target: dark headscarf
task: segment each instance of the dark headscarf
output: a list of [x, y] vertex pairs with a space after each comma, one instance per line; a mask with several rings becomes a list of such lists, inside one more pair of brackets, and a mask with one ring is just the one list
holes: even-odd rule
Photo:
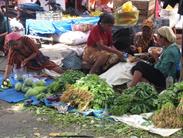
[[106, 13], [104, 13], [100, 15], [100, 20], [99, 18], [98, 24], [114, 24], [114, 18], [112, 14]]

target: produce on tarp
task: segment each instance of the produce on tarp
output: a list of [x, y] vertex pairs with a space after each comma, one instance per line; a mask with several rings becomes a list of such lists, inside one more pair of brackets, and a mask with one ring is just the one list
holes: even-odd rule
[[47, 89], [48, 93], [54, 93], [52, 94], [58, 93], [62, 93], [65, 89], [66, 84], [73, 84], [77, 81], [76, 80], [80, 79], [80, 78], [85, 76], [85, 74], [83, 72], [75, 70], [67, 70], [69, 71], [65, 71], [60, 77], [56, 78], [57, 79], [52, 82], [54, 83], [52, 83], [49, 85], [48, 85]]
[[[80, 79], [76, 81], [77, 82], [73, 84], [72, 87], [68, 87], [61, 97], [62, 101], [63, 100], [65, 95], [68, 94], [70, 95], [70, 92], [73, 97], [75, 96], [75, 92], [80, 97], [78, 97], [74, 99], [75, 102], [79, 102], [76, 100], [81, 99], [83, 99], [82, 95], [78, 94], [79, 93], [84, 92], [84, 97], [89, 94], [89, 100], [87, 97], [86, 100], [88, 103], [89, 101], [88, 105], [89, 106], [84, 108], [100, 109], [104, 108], [106, 103], [107, 103], [108, 99], [114, 94], [114, 91], [111, 86], [109, 86], [105, 80], [101, 79], [98, 75], [92, 74], [88, 74], [87, 76], [83, 77]], [[70, 100], [72, 101], [68, 101], [69, 103], [74, 101]]]
[[69, 70], [67, 71], [66, 71], [59, 77], [50, 84], [51, 85], [46, 86], [46, 82], [43, 80], [38, 80], [34, 78], [25, 78], [25, 79], [21, 81], [16, 83], [15, 86], [15, 90], [18, 91], [25, 93], [25, 97], [35, 96], [38, 100], [43, 99], [58, 93], [62, 93], [65, 89], [66, 84], [72, 84], [76, 82], [76, 80], [80, 79], [80, 78], [85, 76], [85, 74], [83, 72], [75, 70]]
[[21, 81], [22, 82], [17, 82], [15, 85], [15, 90], [17, 91], [21, 91], [19, 92], [25, 93], [25, 97], [29, 98], [30, 96], [34, 96], [38, 99], [40, 100], [40, 99], [44, 98], [49, 95], [51, 94], [47, 94], [46, 89], [47, 88], [46, 84], [44, 80], [39, 80], [32, 78], [27, 78]]
[[181, 97], [179, 99], [179, 103], [176, 109], [176, 113], [180, 115], [183, 115], [183, 95], [181, 95]]
[[88, 74], [87, 76], [83, 77], [74, 84], [74, 87], [84, 90], [90, 91], [94, 97], [92, 101], [91, 101], [89, 106], [91, 107], [89, 108], [98, 109], [102, 109], [104, 108], [106, 103], [107, 103], [108, 99], [114, 95], [114, 91], [112, 87], [103, 79], [101, 79], [98, 75], [94, 74]]
[[135, 86], [124, 90], [123, 89], [122, 94], [115, 95], [113, 103], [110, 108], [109, 111], [112, 115], [122, 115], [128, 113], [137, 114], [149, 112], [154, 110], [157, 109], [157, 100], [158, 94], [154, 87], [151, 85], [147, 83], [140, 83]]
[[81, 90], [83, 89], [76, 88], [72, 85], [67, 85], [66, 88], [66, 90], [60, 98], [61, 101], [66, 103], [70, 103], [72, 106], [77, 107], [77, 108], [79, 111], [83, 111], [87, 109], [89, 104], [93, 99], [93, 97], [92, 93], [86, 90]]
[[30, 78], [26, 78], [24, 81], [24, 85], [28, 86], [32, 86], [33, 84], [33, 80]]
[[21, 92], [25, 93], [31, 88], [33, 87], [29, 85], [27, 86], [24, 82], [21, 87]]
[[165, 128], [182, 128], [183, 126], [183, 82], [177, 82], [172, 86], [165, 90], [161, 92], [158, 98], [158, 109], [152, 117], [152, 120], [156, 127]]
[[46, 86], [36, 86], [32, 88], [31, 88], [26, 92], [25, 97], [36, 96], [45, 92], [46, 90]]
[[152, 116], [152, 120], [156, 127], [161, 128], [182, 128], [183, 126], [183, 115], [180, 115], [176, 113], [176, 108], [174, 104], [170, 102], [165, 103], [167, 104], [162, 105], [162, 108], [160, 110], [156, 111], [154, 115]]
[[20, 82], [17, 82], [15, 85], [15, 90], [17, 91], [21, 91], [22, 85], [24, 85]]

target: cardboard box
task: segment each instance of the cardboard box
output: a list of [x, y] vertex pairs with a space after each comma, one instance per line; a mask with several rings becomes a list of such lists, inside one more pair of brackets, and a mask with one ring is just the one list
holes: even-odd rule
[[113, 3], [114, 7], [113, 5], [114, 9], [115, 9], [121, 6], [126, 2], [129, 0], [114, 0]]
[[155, 10], [155, 0], [131, 0], [134, 6], [136, 6], [139, 11], [140, 11], [140, 15], [150, 16], [150, 15], [154, 14]]

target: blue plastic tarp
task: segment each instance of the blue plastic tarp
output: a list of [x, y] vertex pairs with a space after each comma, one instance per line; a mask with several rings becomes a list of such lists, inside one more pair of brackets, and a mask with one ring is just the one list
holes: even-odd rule
[[77, 24], [83, 23], [88, 24], [96, 24], [98, 22], [99, 18], [100, 17], [80, 17], [82, 18], [71, 19], [60, 21], [55, 21], [41, 20], [27, 19], [26, 22], [26, 34], [36, 35], [53, 34], [59, 34], [59, 35], [68, 31], [71, 31], [72, 27], [72, 25]]
[[26, 34], [38, 35], [41, 34], [55, 34], [56, 31], [54, 26], [52, 25], [52, 21], [43, 20], [39, 20], [30, 19], [26, 20]]
[[23, 4], [19, 4], [18, 7], [24, 10], [37, 11], [44, 11], [42, 6], [41, 8], [38, 4], [32, 3], [25, 3]]
[[[16, 103], [22, 101], [23, 101], [27, 98], [24, 97], [24, 93], [20, 92], [17, 92], [14, 87], [17, 81], [17, 80], [14, 79], [13, 74], [9, 77], [9, 78], [11, 82], [12, 86], [12, 88], [6, 89], [1, 92], [0, 93], [0, 100], [6, 101], [12, 103]], [[54, 81], [51, 79], [47, 79], [46, 81], [46, 85], [48, 85]], [[0, 74], [0, 81], [1, 83], [3, 79], [3, 75], [1, 74]], [[36, 103], [37, 102], [36, 100], [34, 104]]]

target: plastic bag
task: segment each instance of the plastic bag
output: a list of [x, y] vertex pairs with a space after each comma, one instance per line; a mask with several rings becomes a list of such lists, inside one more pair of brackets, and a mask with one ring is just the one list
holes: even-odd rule
[[115, 18], [115, 24], [118, 25], [135, 25], [137, 22], [139, 18], [139, 10], [133, 5], [124, 3], [121, 7], [118, 8], [114, 14]]

